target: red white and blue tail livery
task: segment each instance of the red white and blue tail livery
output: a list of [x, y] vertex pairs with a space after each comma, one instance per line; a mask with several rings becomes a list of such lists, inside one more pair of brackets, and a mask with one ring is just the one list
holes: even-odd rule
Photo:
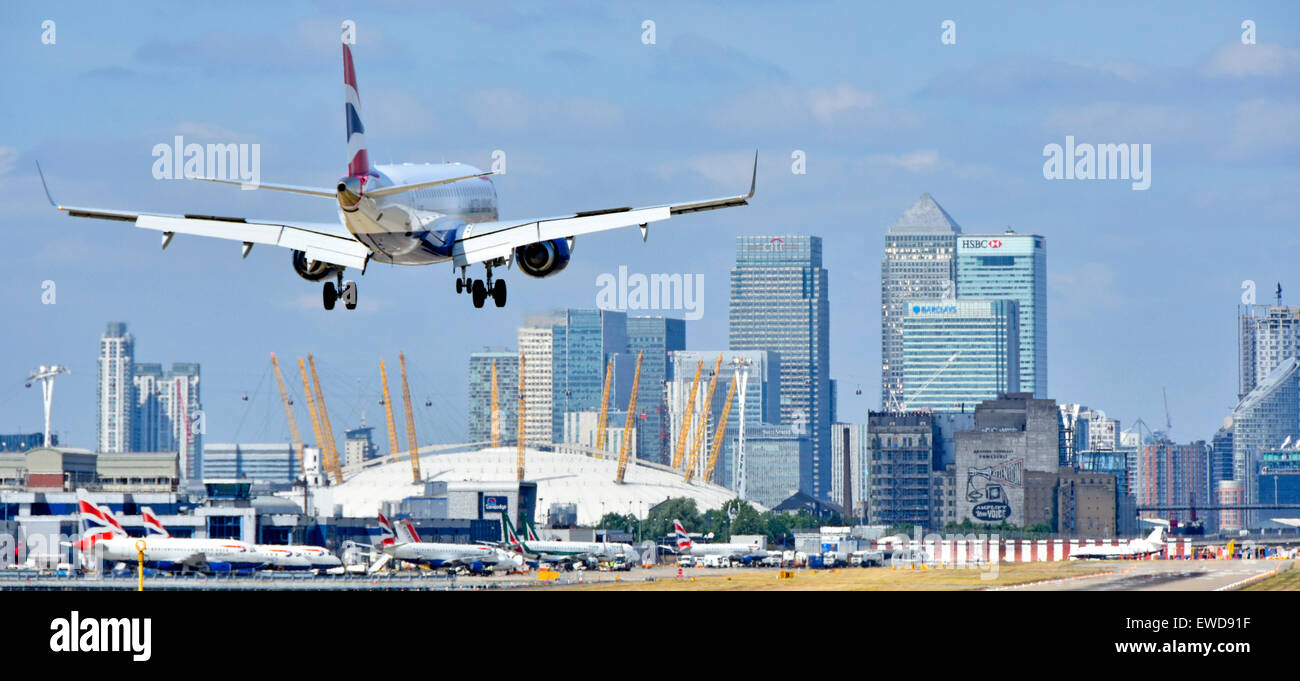
[[161, 521], [151, 508], [146, 506], [141, 508], [141, 516], [142, 522], [148, 534], [156, 534], [165, 537], [170, 537], [170, 534]]
[[[493, 273], [512, 266], [528, 277], [541, 278], [560, 273], [569, 263], [575, 237], [638, 225], [644, 241], [650, 225], [679, 215], [746, 205], [755, 193], [757, 153], [748, 194], [635, 208], [623, 206], [586, 210], [550, 217], [499, 219], [497, 191], [490, 177], [499, 171], [486, 171], [460, 163], [372, 165], [368, 154], [357, 79], [351, 46], [343, 44], [343, 57], [347, 171], [332, 188], [260, 182], [260, 171], [248, 178], [194, 177], [189, 178], [324, 198], [336, 202], [340, 222], [315, 222], [300, 220], [260, 220], [242, 216], [219, 216], [195, 212], [179, 215], [147, 211], [70, 206], [55, 202], [41, 172], [48, 202], [69, 215], [126, 222], [162, 233], [163, 249], [179, 234], [218, 238], [240, 243], [243, 258], [258, 244], [289, 248], [294, 272], [305, 280], [323, 283], [323, 307], [332, 310], [340, 299], [349, 310], [357, 307], [357, 285], [342, 278], [347, 267], [364, 274], [370, 262], [415, 266], [450, 262], [455, 276], [455, 291], [470, 296], [475, 307], [483, 307], [489, 298], [499, 308], [506, 304], [506, 284]], [[484, 266], [482, 280], [469, 276], [470, 267]], [[432, 80], [415, 76], [413, 82]]]

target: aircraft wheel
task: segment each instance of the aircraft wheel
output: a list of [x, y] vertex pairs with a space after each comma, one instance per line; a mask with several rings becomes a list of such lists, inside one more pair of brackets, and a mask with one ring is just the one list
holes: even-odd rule
[[493, 285], [492, 296], [496, 307], [501, 308], [505, 306], [507, 298], [506, 282], [502, 280], [499, 280]]
[[338, 300], [338, 293], [333, 282], [325, 282], [323, 289], [323, 301], [324, 309], [329, 310], [334, 309], [336, 301]]
[[464, 280], [459, 278], [455, 282], [456, 293], [460, 294], [464, 292]]
[[472, 287], [472, 293], [473, 303], [475, 308], [481, 308], [483, 307], [487, 297], [487, 292], [484, 284], [482, 280], [475, 280]]

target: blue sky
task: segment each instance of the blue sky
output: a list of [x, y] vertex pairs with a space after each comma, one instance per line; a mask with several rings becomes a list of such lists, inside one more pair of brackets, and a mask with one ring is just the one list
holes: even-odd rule
[[[0, 372], [0, 432], [40, 429], [40, 396], [21, 381], [39, 363], [71, 367], [56, 389], [55, 426], [69, 445], [94, 446], [96, 344], [107, 320], [127, 320], [137, 339], [137, 361], [200, 361], [209, 442], [284, 440], [287, 434], [267, 359], [316, 354], [334, 425], [379, 424], [377, 362], [407, 352], [422, 441], [458, 441], [464, 437], [468, 353], [486, 346], [511, 347], [524, 316], [553, 307], [594, 307], [599, 275], [618, 271], [704, 274], [705, 315], [686, 331], [692, 350], [726, 347], [728, 270], [739, 234], [811, 233], [824, 237], [830, 275], [832, 376], [840, 380], [840, 420], [859, 421], [879, 403], [879, 279], [884, 231], [921, 193], [929, 191], [968, 232], [1033, 231], [1049, 239], [1049, 396], [1102, 409], [1124, 422], [1162, 423], [1161, 386], [1167, 387], [1176, 440], [1208, 438], [1235, 402], [1234, 313], [1243, 279], [1258, 281], [1261, 302], [1281, 279], [1289, 302], [1300, 302], [1300, 124], [1300, 10], [1295, 3], [1089, 3], [1087, 8], [1030, 3], [928, 3], [919, 7], [853, 2], [775, 3], [407, 3], [398, 1], [249, 3], [194, 8], [168, 3], [7, 4], [0, 12], [4, 102], [0, 107], [0, 218], [9, 256], [0, 277], [6, 331]], [[164, 254], [155, 233], [119, 223], [71, 219], [47, 206], [33, 166], [40, 159], [58, 199], [69, 204], [329, 221], [332, 202], [152, 178], [152, 149], [180, 134], [193, 143], [260, 143], [263, 181], [329, 186], [346, 168], [338, 26], [355, 20], [358, 80], [372, 162], [457, 160], [486, 167], [494, 150], [506, 151], [509, 171], [497, 180], [502, 217], [539, 216], [595, 208], [719, 196], [744, 190], [752, 150], [760, 149], [759, 194], [750, 207], [677, 218], [655, 227], [644, 245], [635, 229], [582, 238], [565, 273], [542, 281], [510, 273], [510, 306], [477, 310], [454, 294], [452, 269], [372, 266], [360, 282], [361, 310], [320, 310], [318, 288], [291, 273], [288, 253], [261, 247], [241, 262], [236, 243], [179, 237]], [[1152, 187], [1134, 192], [1125, 181], [1046, 181], [1041, 150], [1068, 135], [1085, 142], [1152, 144]], [[941, 21], [956, 21], [956, 45], [940, 44]], [[1255, 21], [1257, 45], [1241, 44], [1244, 19]], [[56, 282], [56, 305], [41, 304], [42, 282]], [[807, 174], [790, 172], [794, 150], [806, 152]], [[41, 44], [45, 19], [55, 21], [56, 44]], [[641, 42], [646, 19], [655, 21], [655, 45]]]

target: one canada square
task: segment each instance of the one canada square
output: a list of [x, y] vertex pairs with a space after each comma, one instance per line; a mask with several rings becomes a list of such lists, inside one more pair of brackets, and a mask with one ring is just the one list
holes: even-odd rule
[[926, 192], [888, 229], [885, 238], [885, 255], [881, 267], [882, 406], [887, 410], [898, 409], [903, 402], [904, 358], [903, 331], [907, 302], [918, 300], [953, 298], [956, 294], [956, 241], [962, 229], [945, 210]]

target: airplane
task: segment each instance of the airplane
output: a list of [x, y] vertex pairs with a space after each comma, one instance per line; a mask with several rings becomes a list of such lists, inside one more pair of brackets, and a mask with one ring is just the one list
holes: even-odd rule
[[757, 544], [715, 543], [708, 543], [696, 544], [689, 536], [678, 519], [674, 519], [674, 528], [676, 539], [676, 550], [678, 554], [688, 554], [694, 556], [725, 556], [732, 559], [740, 560], [769, 557], [769, 553]]
[[[630, 544], [606, 542], [560, 541], [533, 539], [520, 539], [506, 512], [502, 511], [502, 524], [506, 542], [513, 550], [525, 556], [530, 556], [544, 562], [567, 564], [582, 562], [609, 560], [618, 558], [634, 559], [639, 555]], [[536, 537], [535, 533], [530, 531], [527, 536]]]
[[79, 523], [82, 529], [81, 538], [72, 544], [82, 552], [83, 557], [94, 557], [117, 563], [136, 564], [141, 552], [137, 545], [144, 543], [143, 556], [145, 566], [154, 569], [168, 571], [228, 572], [258, 569], [267, 566], [268, 558], [245, 542], [235, 540], [159, 537], [145, 538], [131, 537], [109, 509], [91, 503], [86, 497], [84, 490], [78, 490]]
[[464, 567], [476, 573], [505, 564], [516, 565], [514, 558], [507, 552], [491, 546], [476, 544], [422, 542], [409, 520], [399, 524], [395, 530], [394, 525], [380, 512], [378, 516], [381, 533], [380, 549], [388, 559], [379, 561], [371, 568], [372, 572], [382, 568], [390, 560], [399, 560], [427, 566], [436, 569], [454, 569]]
[[[370, 165], [351, 47], [342, 45], [348, 162], [347, 173], [333, 188], [261, 183], [242, 187], [335, 199], [341, 222], [320, 223], [295, 220], [261, 220], [246, 216], [178, 215], [144, 211], [62, 205], [53, 199], [38, 162], [38, 169], [49, 204], [71, 216], [127, 222], [162, 233], [162, 249], [166, 249], [176, 233], [240, 241], [244, 258], [257, 243], [290, 248], [293, 271], [306, 281], [326, 280], [322, 293], [323, 307], [331, 311], [340, 299], [348, 310], [357, 307], [356, 281], [342, 279], [346, 267], [365, 273], [370, 262], [415, 266], [449, 262], [458, 273], [455, 292], [469, 294], [475, 307], [482, 308], [489, 297], [497, 307], [505, 307], [507, 291], [504, 280], [494, 279], [494, 270], [516, 264], [524, 275], [541, 279], [561, 272], [569, 262], [577, 236], [637, 225], [645, 241], [649, 224], [685, 214], [747, 205], [755, 190], [757, 152], [749, 192], [744, 195], [635, 208], [615, 207], [544, 218], [499, 219], [497, 195], [490, 172], [459, 163], [435, 164]], [[187, 175], [187, 179], [242, 185], [239, 180]], [[468, 268], [480, 264], [485, 268], [484, 280], [467, 276]]]
[[[291, 570], [323, 570], [327, 571], [342, 567], [342, 561], [323, 547], [306, 545], [288, 545], [254, 544], [254, 549], [267, 556], [270, 566], [278, 569]], [[141, 508], [142, 521], [148, 534], [155, 534], [165, 537], [171, 536], [160, 520], [150, 507], [146, 506]]]
[[1138, 558], [1159, 553], [1165, 549], [1164, 540], [1167, 525], [1157, 524], [1155, 528], [1145, 539], [1141, 538], [1131, 539], [1128, 543], [1115, 546], [1085, 546], [1071, 552], [1069, 558], [1073, 560]]

